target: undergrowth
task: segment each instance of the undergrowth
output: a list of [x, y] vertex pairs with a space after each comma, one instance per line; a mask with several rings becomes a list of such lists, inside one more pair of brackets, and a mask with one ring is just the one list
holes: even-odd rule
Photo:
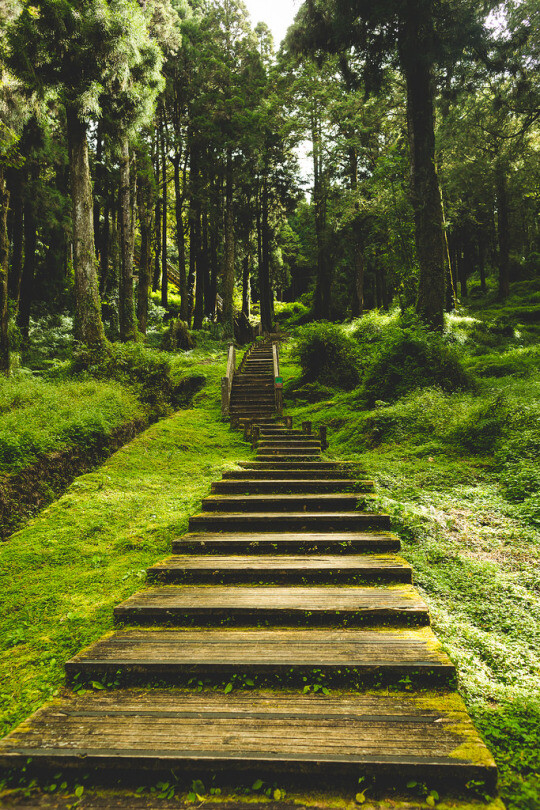
[[[508, 810], [538, 810], [540, 803], [540, 704], [538, 693], [540, 666], [540, 372], [538, 368], [537, 318], [524, 316], [524, 300], [517, 294], [505, 307], [491, 299], [471, 312], [448, 316], [444, 334], [436, 340], [443, 356], [449, 350], [472, 385], [448, 385], [421, 371], [413, 385], [401, 389], [397, 398], [385, 393], [387, 366], [380, 362], [389, 346], [403, 347], [402, 337], [415, 325], [404, 324], [397, 313], [372, 313], [359, 321], [337, 327], [359, 344], [364, 377], [350, 393], [328, 384], [306, 394], [299, 386], [303, 371], [293, 347], [296, 336], [293, 330], [290, 347], [282, 350], [283, 374], [293, 395], [295, 423], [307, 420], [328, 426], [329, 456], [354, 461], [374, 477], [380, 510], [389, 513], [403, 542], [403, 554], [413, 566], [416, 583], [428, 602], [435, 631], [458, 669], [460, 691], [474, 720], [496, 758], [500, 775], [500, 791]], [[370, 371], [379, 370], [381, 383], [370, 397], [366, 396], [366, 381], [374, 378]], [[394, 365], [398, 367], [400, 356], [396, 351]]]

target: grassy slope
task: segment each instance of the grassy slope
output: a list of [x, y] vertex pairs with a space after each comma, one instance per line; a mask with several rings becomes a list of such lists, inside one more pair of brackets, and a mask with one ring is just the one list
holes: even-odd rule
[[221, 470], [250, 451], [219, 417], [219, 379], [224, 370], [223, 351], [219, 361], [208, 356], [201, 370], [210, 378], [206, 388], [196, 396], [193, 409], [180, 411], [154, 425], [92, 473], [78, 478], [64, 495], [0, 548], [0, 590], [2, 594], [0, 620], [0, 733], [4, 733], [55, 693], [63, 681], [63, 661], [112, 627], [112, 607], [142, 586], [146, 567], [162, 558], [170, 549], [171, 540], [186, 530], [188, 517], [196, 511], [212, 480], [219, 478]]
[[[538, 513], [512, 502], [503, 486], [510, 473], [496, 463], [492, 451], [477, 453], [471, 449], [482, 434], [480, 422], [497, 411], [500, 394], [504, 395], [503, 431], [514, 432], [518, 448], [516, 468], [522, 467], [519, 458], [520, 424], [515, 415], [523, 406], [527, 430], [532, 432], [531, 423], [540, 422], [540, 374], [532, 357], [524, 372], [511, 361], [517, 350], [523, 355], [534, 353], [535, 329], [531, 326], [527, 334], [522, 333], [523, 347], [516, 348], [515, 341], [486, 348], [480, 354], [503, 367], [508, 361], [514, 373], [485, 378], [478, 393], [446, 395], [433, 391], [415, 394], [390, 406], [369, 411], [360, 411], [353, 394], [339, 394], [325, 401], [293, 407], [297, 423], [305, 419], [329, 426], [330, 454], [356, 461], [375, 479], [379, 498], [378, 507], [391, 513], [403, 543], [405, 557], [414, 565], [416, 581], [430, 606], [434, 628], [458, 668], [461, 690], [473, 717], [495, 755], [500, 769], [500, 789], [509, 810], [537, 810], [540, 806], [540, 698], [538, 689], [540, 670], [540, 537]], [[300, 375], [286, 348], [282, 353], [284, 378]], [[493, 319], [506, 313], [491, 300], [485, 316]], [[514, 313], [521, 303], [518, 295], [505, 311]]]

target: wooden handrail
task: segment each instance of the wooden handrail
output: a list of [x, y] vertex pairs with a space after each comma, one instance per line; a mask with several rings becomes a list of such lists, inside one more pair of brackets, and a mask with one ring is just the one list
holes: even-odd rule
[[222, 377], [221, 382], [221, 400], [222, 416], [228, 416], [234, 375], [236, 368], [236, 350], [234, 344], [231, 343], [229, 346], [226, 376]]
[[277, 415], [281, 416], [283, 412], [283, 382], [280, 375], [279, 360], [279, 345], [275, 341], [272, 345], [274, 381], [275, 391], [275, 406]]

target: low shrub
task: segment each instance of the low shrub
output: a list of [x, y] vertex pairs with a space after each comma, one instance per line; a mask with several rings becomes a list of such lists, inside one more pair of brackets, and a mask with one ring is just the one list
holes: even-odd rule
[[508, 426], [510, 415], [510, 410], [506, 398], [502, 395], [498, 395], [493, 399], [483, 400], [469, 412], [466, 418], [458, 423], [453, 432], [453, 438], [455, 442], [472, 453], [481, 453], [491, 451], [496, 447]]
[[441, 335], [429, 331], [421, 325], [414, 323], [397, 330], [392, 330], [381, 346], [373, 362], [367, 371], [359, 397], [372, 408], [377, 400], [392, 402], [417, 389], [436, 386], [445, 391], [450, 392], [470, 390], [474, 387], [473, 378], [465, 368], [455, 348], [447, 345]]
[[327, 323], [315, 323], [304, 327], [299, 331], [296, 345], [293, 352], [293, 356], [300, 364], [302, 371], [300, 384], [317, 383], [326, 386], [339, 388], [345, 390], [352, 390], [360, 382], [360, 357], [357, 343], [338, 326]]
[[195, 348], [195, 341], [189, 331], [187, 323], [178, 318], [171, 320], [167, 329], [163, 334], [161, 341], [161, 349], [166, 351], [189, 350]]

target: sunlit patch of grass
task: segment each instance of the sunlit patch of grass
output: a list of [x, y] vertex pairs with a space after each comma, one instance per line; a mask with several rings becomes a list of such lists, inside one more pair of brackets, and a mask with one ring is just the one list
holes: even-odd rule
[[146, 568], [169, 552], [172, 539], [186, 530], [189, 516], [195, 512], [213, 480], [236, 459], [249, 456], [249, 449], [220, 417], [217, 379], [223, 371], [223, 362], [219, 363], [209, 388], [196, 395], [193, 409], [181, 411], [157, 423], [111, 457], [102, 467], [77, 479], [66, 493], [0, 548], [0, 589], [2, 594], [0, 620], [0, 711], [0, 733], [4, 733], [50, 697], [62, 685], [64, 661], [112, 627], [112, 609], [119, 601], [139, 589], [144, 581]]

